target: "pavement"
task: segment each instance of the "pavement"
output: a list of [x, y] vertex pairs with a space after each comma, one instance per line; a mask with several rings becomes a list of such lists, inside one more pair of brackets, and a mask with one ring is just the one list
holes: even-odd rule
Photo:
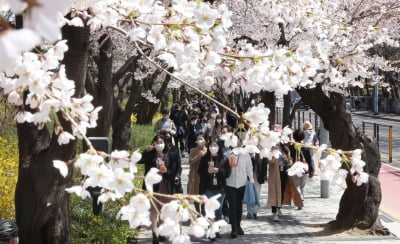
[[[243, 214], [242, 227], [246, 234], [235, 239], [230, 239], [230, 225], [223, 226], [220, 232], [223, 237], [215, 242], [220, 243], [240, 244], [245, 243], [339, 243], [400, 243], [400, 225], [399, 221], [382, 212], [380, 213], [381, 221], [394, 235], [388, 236], [366, 236], [362, 234], [327, 234], [323, 229], [322, 225], [334, 220], [338, 211], [340, 198], [344, 190], [340, 187], [329, 186], [329, 198], [321, 198], [320, 181], [318, 174], [308, 181], [305, 190], [304, 208], [299, 210], [294, 206], [285, 206], [281, 209], [283, 213], [278, 222], [273, 222], [270, 208], [266, 206], [267, 198], [267, 184], [262, 185], [261, 192], [261, 206], [259, 210], [257, 219], [246, 219], [246, 205], [243, 206]], [[146, 228], [142, 228], [139, 233], [138, 243], [150, 243], [152, 242], [150, 229]], [[183, 172], [182, 173], [182, 181], [184, 188], [186, 188], [189, 168], [187, 157], [182, 159]], [[191, 236], [192, 243], [200, 243], [211, 242], [205, 238], [201, 239]], [[189, 233], [187, 226], [184, 226], [186, 233]]]

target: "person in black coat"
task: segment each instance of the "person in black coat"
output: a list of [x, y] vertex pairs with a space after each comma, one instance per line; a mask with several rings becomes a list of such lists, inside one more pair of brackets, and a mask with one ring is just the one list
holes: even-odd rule
[[[171, 139], [168, 139], [168, 132], [162, 136], [158, 135], [154, 137], [151, 144], [146, 149], [142, 154], [142, 159], [137, 163], [145, 165], [145, 175], [149, 172], [151, 168], [158, 168], [160, 172], [158, 173], [162, 175], [162, 179], [160, 183], [153, 185], [153, 192], [161, 193], [166, 195], [174, 193], [175, 178], [179, 175], [180, 161], [179, 152], [170, 149], [168, 141]], [[157, 234], [157, 224], [158, 226], [157, 216], [158, 210], [156, 210], [154, 206], [152, 206], [150, 218], [152, 223], [153, 243], [159, 243], [160, 238]], [[165, 203], [169, 201], [169, 198], [157, 196], [158, 201]], [[147, 185], [143, 184], [143, 189], [146, 190], [146, 186]], [[157, 208], [159, 209], [162, 207], [158, 204]]]
[[[200, 186], [199, 190], [200, 194], [203, 194], [210, 198], [220, 193], [220, 197], [218, 199], [220, 203], [220, 207], [215, 212], [215, 221], [222, 219], [222, 208], [225, 195], [226, 178], [230, 176], [231, 170], [228, 158], [223, 155], [221, 149], [216, 141], [212, 141], [209, 146], [209, 149], [205, 155], [201, 159], [200, 164], [198, 169], [198, 173], [200, 177]], [[222, 236], [217, 232], [215, 237], [219, 238]]]
[[188, 117], [186, 112], [182, 107], [181, 103], [180, 102], [176, 102], [174, 107], [175, 107], [174, 113], [172, 114], [171, 112], [171, 118], [173, 121], [175, 125], [177, 131], [175, 135], [174, 136], [175, 144], [180, 150], [183, 157], [184, 155], [184, 145], [187, 132], [187, 125]]

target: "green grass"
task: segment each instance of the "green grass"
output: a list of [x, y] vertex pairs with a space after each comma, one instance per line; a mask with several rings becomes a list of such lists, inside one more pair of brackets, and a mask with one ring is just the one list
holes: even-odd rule
[[153, 131], [153, 125], [138, 125], [134, 124], [133, 126], [132, 124], [132, 135], [131, 133], [132, 146], [133, 150], [137, 150], [139, 148], [141, 152], [142, 151], [146, 148], [146, 146], [150, 144], [155, 134]]

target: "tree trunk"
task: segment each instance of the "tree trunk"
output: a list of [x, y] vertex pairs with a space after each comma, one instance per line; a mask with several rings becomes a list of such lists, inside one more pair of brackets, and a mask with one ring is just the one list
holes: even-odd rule
[[276, 117], [275, 119], [275, 115], [276, 101], [274, 92], [271, 92], [263, 91], [259, 94], [261, 95], [261, 100], [265, 105], [267, 107], [270, 109], [269, 120], [269, 126], [271, 130], [274, 128]]
[[353, 124], [351, 114], [345, 109], [345, 99], [343, 95], [335, 93], [330, 93], [330, 97], [327, 97], [319, 85], [315, 88], [311, 89], [297, 89], [303, 101], [307, 104], [320, 116], [324, 123], [325, 127], [330, 133], [331, 143], [333, 148], [345, 150], [353, 150], [359, 148], [363, 150], [362, 158], [367, 163], [364, 169], [369, 175], [368, 183], [358, 186], [353, 182], [350, 174], [346, 180], [347, 187], [340, 201], [339, 210], [335, 220], [330, 226], [335, 229], [341, 228], [346, 229], [356, 227], [362, 229], [367, 229], [384, 234], [388, 234], [388, 231], [381, 224], [378, 217], [381, 200], [381, 190], [378, 175], [381, 165], [380, 154], [377, 145], [359, 131]]
[[[159, 107], [160, 103], [153, 103], [142, 97], [141, 100], [138, 111], [137, 118], [137, 124], [149, 124], [151, 123], [153, 118], [157, 111], [158, 106]], [[171, 78], [169, 75], [165, 75], [164, 81], [163, 82], [159, 90], [156, 95], [156, 96], [160, 101], [166, 92], [167, 87]], [[152, 76], [148, 78], [151, 79], [156, 79], [156, 78], [159, 74], [160, 73], [156, 73]], [[172, 69], [169, 69], [170, 72], [172, 72]], [[151, 82], [146, 82], [149, 83]]]
[[[130, 118], [134, 110], [134, 107], [137, 103], [140, 98], [137, 94], [141, 94], [141, 91], [139, 87], [140, 81], [135, 80], [133, 76], [131, 79], [132, 83], [131, 87], [132, 87], [130, 95], [128, 100], [125, 106], [125, 110], [122, 110], [122, 108], [114, 98], [114, 102], [115, 106], [114, 111], [114, 118], [112, 124], [113, 132], [112, 139], [113, 137], [112, 148], [113, 150], [117, 149], [118, 150], [126, 150], [131, 149], [131, 120]], [[133, 92], [132, 88], [139, 89], [134, 91]]]
[[287, 94], [283, 96], [284, 105], [282, 113], [282, 127], [289, 126], [290, 128], [292, 123], [291, 114], [291, 110], [290, 112], [291, 104], [291, 95], [289, 94]]
[[98, 127], [94, 128], [88, 129], [87, 136], [108, 137], [110, 130], [112, 121], [113, 111], [113, 99], [114, 95], [113, 90], [112, 63], [113, 63], [112, 46], [112, 42], [108, 35], [103, 35], [99, 38], [98, 42], [102, 44], [100, 48], [100, 52], [98, 64], [98, 81], [93, 86], [96, 92], [90, 94], [94, 97], [93, 101], [93, 105], [97, 107], [101, 106], [102, 108], [97, 116], [99, 116], [97, 126]]
[[[57, 159], [65, 161], [75, 158], [76, 140], [66, 145], [60, 146], [57, 142], [57, 137], [53, 134], [51, 138], [46, 126], [40, 130], [31, 123], [17, 124], [17, 125], [19, 144], [19, 173], [15, 196], [16, 214], [16, 220], [19, 227], [19, 236], [21, 244], [27, 244], [32, 243], [39, 244], [70, 243], [70, 229], [68, 215], [68, 194], [64, 189], [70, 187], [72, 182], [72, 165], [69, 166], [69, 175], [64, 179], [53, 165], [53, 160]], [[66, 73], [68, 78], [76, 81], [76, 94], [80, 95], [83, 93], [84, 81], [87, 64], [87, 51], [89, 36], [89, 28], [81, 28], [66, 26], [62, 29], [63, 37], [68, 40], [69, 49], [65, 56], [63, 63], [66, 65]], [[71, 128], [59, 113], [59, 120], [65, 130], [71, 132]]]

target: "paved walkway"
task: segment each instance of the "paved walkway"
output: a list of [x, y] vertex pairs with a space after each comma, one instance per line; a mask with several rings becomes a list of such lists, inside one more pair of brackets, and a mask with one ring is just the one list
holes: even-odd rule
[[[245, 205], [242, 226], [245, 232], [245, 236], [239, 236], [235, 239], [230, 239], [230, 226], [228, 225], [222, 228], [221, 233], [223, 237], [215, 242], [220, 243], [231, 243], [229, 244], [242, 243], [366, 243], [370, 242], [375, 243], [400, 243], [400, 239], [395, 236], [364, 236], [360, 235], [346, 236], [329, 235], [325, 234], [321, 225], [334, 220], [338, 210], [339, 200], [344, 190], [339, 187], [330, 187], [330, 194], [329, 198], [320, 198], [320, 180], [318, 175], [308, 181], [305, 190], [305, 205], [302, 211], [293, 206], [284, 206], [282, 210], [283, 214], [280, 218], [279, 222], [272, 221], [271, 210], [265, 206], [267, 199], [267, 185], [263, 184], [261, 192], [261, 207], [258, 214], [258, 219], [254, 220], [250, 220], [246, 219]], [[381, 214], [382, 223], [386, 226], [390, 225], [392, 233], [400, 229], [397, 227], [398, 223], [389, 217]], [[148, 229], [142, 229], [139, 235], [138, 243], [151, 243], [151, 231]], [[189, 168], [186, 156], [183, 160], [183, 167], [182, 180], [185, 187], [186, 185]], [[197, 243], [210, 242], [206, 238], [200, 239], [192, 237], [192, 242]]]

